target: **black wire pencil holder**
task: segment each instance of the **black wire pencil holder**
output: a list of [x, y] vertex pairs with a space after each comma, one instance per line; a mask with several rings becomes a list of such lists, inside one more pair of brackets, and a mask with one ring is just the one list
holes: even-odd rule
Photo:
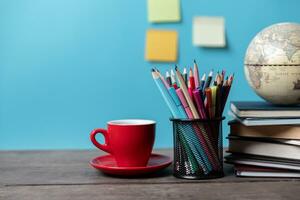
[[187, 179], [206, 179], [219, 178], [224, 176], [223, 167], [223, 155], [222, 132], [222, 121], [226, 118], [224, 117], [220, 118], [210, 119], [181, 119], [171, 118], [173, 125], [174, 149], [174, 162], [173, 173], [175, 177]]

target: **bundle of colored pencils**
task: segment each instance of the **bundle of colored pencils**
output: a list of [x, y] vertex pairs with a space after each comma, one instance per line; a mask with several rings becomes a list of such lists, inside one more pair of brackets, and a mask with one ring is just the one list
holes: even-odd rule
[[[213, 71], [211, 70], [207, 78], [204, 73], [200, 80], [198, 67], [196, 62], [194, 59], [194, 69], [190, 69], [188, 74], [185, 67], [182, 74], [177, 66], [169, 72], [167, 70], [165, 78], [158, 69], [152, 69], [152, 75], [155, 82], [171, 112], [173, 118], [180, 119], [199, 119], [212, 120], [219, 119], [221, 122], [222, 115], [230, 90], [234, 78], [234, 74], [225, 78], [225, 71], [216, 74], [215, 78], [213, 80]], [[188, 124], [184, 126], [191, 127], [185, 130], [180, 130], [181, 134], [179, 136], [180, 144], [181, 148], [185, 151], [188, 156], [189, 169], [187, 170], [192, 174], [202, 171], [204, 174], [208, 174], [213, 171], [218, 171], [222, 166], [220, 159], [218, 148], [218, 143], [219, 139], [215, 132], [219, 132], [213, 127], [200, 124]]]
[[205, 72], [200, 80], [198, 68], [196, 61], [194, 59], [194, 69], [190, 68], [188, 75], [185, 67], [182, 74], [176, 65], [175, 67], [175, 74], [172, 68], [169, 74], [168, 70], [165, 77], [163, 77], [158, 69], [152, 69], [152, 75], [170, 110], [174, 118], [206, 119], [221, 118], [230, 90], [234, 78], [234, 74], [232, 74], [228, 77], [225, 78], [225, 72], [223, 69], [221, 73], [218, 72], [213, 80], [213, 70], [211, 70], [207, 78]]

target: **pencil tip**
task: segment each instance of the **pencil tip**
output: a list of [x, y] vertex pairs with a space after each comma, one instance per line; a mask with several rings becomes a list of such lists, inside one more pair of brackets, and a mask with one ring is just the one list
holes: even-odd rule
[[151, 72], [155, 72], [154, 68], [151, 68]]
[[176, 72], [178, 68], [176, 64], [175, 67]]
[[196, 64], [196, 60], [194, 58], [194, 64]]

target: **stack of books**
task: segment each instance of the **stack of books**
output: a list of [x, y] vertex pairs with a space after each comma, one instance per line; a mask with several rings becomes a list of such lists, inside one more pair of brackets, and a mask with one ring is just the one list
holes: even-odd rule
[[228, 152], [231, 153], [224, 158], [226, 162], [234, 165], [235, 173], [238, 176], [263, 177], [300, 177], [300, 107], [294, 106], [279, 107], [265, 102], [231, 102], [231, 109], [230, 114], [233, 118], [233, 120], [229, 122], [230, 129], [230, 133], [228, 137], [229, 141], [229, 145]]

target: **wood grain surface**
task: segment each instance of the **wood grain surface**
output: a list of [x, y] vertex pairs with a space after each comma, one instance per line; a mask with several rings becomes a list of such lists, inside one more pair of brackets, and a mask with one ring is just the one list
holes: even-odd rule
[[[238, 178], [233, 175], [233, 171], [231, 166], [225, 164], [225, 178], [206, 180], [190, 180], [178, 179], [172, 176], [172, 166], [158, 173], [140, 178], [123, 178], [108, 176], [89, 166], [89, 160], [104, 153], [96, 150], [70, 150], [68, 151], [0, 151], [0, 199], [46, 199], [132, 199], [226, 199], [270, 199], [299, 199], [300, 193], [300, 179], [256, 178]], [[172, 156], [172, 150], [162, 149], [154, 152]]]

